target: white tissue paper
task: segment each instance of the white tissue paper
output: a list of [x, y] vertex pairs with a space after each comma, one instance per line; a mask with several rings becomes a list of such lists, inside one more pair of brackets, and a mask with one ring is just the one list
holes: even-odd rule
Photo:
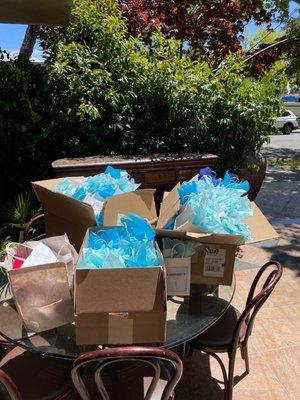
[[53, 263], [57, 262], [58, 260], [57, 258], [51, 249], [47, 246], [42, 243], [38, 243], [38, 245], [34, 248], [32, 252], [26, 259], [22, 265], [22, 268], [29, 267], [37, 265]]

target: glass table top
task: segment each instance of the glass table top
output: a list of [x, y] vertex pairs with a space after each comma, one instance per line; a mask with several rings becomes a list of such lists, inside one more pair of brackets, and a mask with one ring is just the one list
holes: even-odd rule
[[[156, 345], [166, 348], [173, 348], [193, 338], [206, 330], [224, 314], [232, 300], [235, 288], [235, 280], [234, 278], [231, 286], [215, 285], [191, 285], [191, 295], [188, 297], [173, 296], [167, 299], [167, 311], [166, 338], [165, 342]], [[0, 300], [0, 334], [3, 338], [16, 344], [28, 350], [53, 356], [74, 359], [85, 352], [102, 348], [101, 344], [93, 346], [76, 346], [75, 329], [74, 324], [69, 324], [40, 333], [31, 332], [27, 330], [23, 324], [20, 316], [16, 310], [8, 285], [7, 287], [5, 299]]]

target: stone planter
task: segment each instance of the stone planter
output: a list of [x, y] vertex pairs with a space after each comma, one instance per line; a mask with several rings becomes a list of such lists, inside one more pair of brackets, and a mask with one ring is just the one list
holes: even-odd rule
[[255, 154], [257, 155], [252, 156], [248, 156], [246, 159], [247, 164], [253, 164], [253, 169], [247, 169], [245, 168], [240, 170], [238, 175], [240, 179], [244, 179], [248, 180], [250, 185], [250, 189], [248, 193], [248, 198], [252, 201], [254, 201], [259, 192], [265, 177], [266, 173], [267, 161], [265, 156], [260, 153]]
[[121, 168], [127, 170], [131, 176], [145, 188], [156, 188], [156, 204], [159, 206], [163, 196], [163, 192], [167, 190], [171, 190], [177, 182], [190, 179], [198, 173], [199, 169], [205, 166], [214, 166], [218, 158], [216, 155], [208, 154], [189, 154], [183, 156], [173, 155], [169, 156], [163, 155], [159, 155], [151, 157], [103, 157], [99, 156], [79, 158], [69, 158], [57, 160], [51, 163], [57, 177], [74, 176], [85, 176], [94, 175], [103, 172], [108, 164], [116, 168]]

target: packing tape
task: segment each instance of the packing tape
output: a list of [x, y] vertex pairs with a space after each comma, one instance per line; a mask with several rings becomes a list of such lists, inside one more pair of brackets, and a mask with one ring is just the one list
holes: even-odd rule
[[121, 312], [117, 313], [108, 313], [108, 342], [111, 344], [133, 344], [133, 319], [128, 318], [129, 315], [128, 312]]

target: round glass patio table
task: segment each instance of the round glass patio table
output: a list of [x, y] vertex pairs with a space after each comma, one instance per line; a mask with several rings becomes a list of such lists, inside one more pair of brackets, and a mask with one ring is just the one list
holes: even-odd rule
[[[208, 285], [200, 284], [191, 286], [191, 295], [187, 297], [174, 296], [167, 299], [167, 312], [166, 339], [163, 343], [154, 345], [166, 348], [172, 348], [184, 343], [205, 331], [223, 315], [231, 303], [235, 289], [235, 278], [230, 286], [220, 285]], [[102, 348], [101, 344], [92, 346], [76, 345], [75, 328], [74, 324], [69, 324], [40, 333], [31, 332], [26, 329], [14, 305], [13, 299], [10, 293], [9, 287], [7, 285], [6, 298], [0, 302], [0, 334], [4, 339], [24, 348], [27, 350], [55, 357], [61, 357], [70, 359], [74, 359], [85, 352]]]

